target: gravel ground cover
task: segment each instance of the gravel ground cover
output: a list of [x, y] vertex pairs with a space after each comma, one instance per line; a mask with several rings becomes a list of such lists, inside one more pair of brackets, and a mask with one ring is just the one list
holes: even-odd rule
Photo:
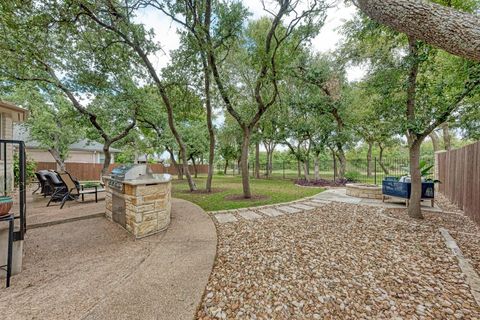
[[452, 204], [447, 198], [440, 193], [436, 193], [435, 196], [435, 201], [439, 207], [441, 207], [444, 211], [451, 212], [462, 213], [463, 215], [463, 211], [459, 209], [456, 205]]
[[393, 209], [385, 211], [385, 213], [399, 219], [402, 219], [410, 223], [420, 224], [425, 227], [430, 227], [432, 232], [440, 227], [448, 229], [451, 235], [456, 241], [460, 249], [462, 250], [464, 257], [470, 260], [477, 273], [480, 274], [480, 226], [464, 215], [462, 210], [459, 209], [440, 194], [436, 200], [437, 204], [445, 211], [441, 213], [424, 212], [424, 220], [420, 221], [409, 218], [405, 213], [405, 210], [399, 210]]
[[[332, 203], [311, 211], [249, 221], [244, 219], [231, 223], [217, 224], [218, 240], [217, 259], [197, 315], [197, 319], [480, 319], [480, 308], [476, 304], [455, 259], [445, 245], [436, 225], [437, 219], [427, 219], [419, 223], [411, 222], [398, 211], [387, 212], [383, 209], [349, 204]], [[454, 226], [458, 232], [471, 232], [470, 226], [462, 229], [459, 223], [446, 219], [445, 223]]]

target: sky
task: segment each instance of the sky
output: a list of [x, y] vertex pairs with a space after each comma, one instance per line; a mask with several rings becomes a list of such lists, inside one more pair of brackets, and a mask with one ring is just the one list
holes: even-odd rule
[[[169, 61], [169, 52], [179, 47], [179, 37], [176, 32], [177, 25], [171, 21], [171, 19], [161, 14], [156, 9], [146, 9], [139, 13], [137, 20], [155, 31], [156, 36], [155, 40], [160, 43], [163, 51], [155, 56], [151, 57], [155, 67], [159, 69], [166, 66]], [[320, 33], [316, 38], [312, 40], [313, 49], [319, 52], [326, 52], [335, 50], [341, 38], [338, 29], [344, 22], [352, 18], [355, 14], [357, 9], [353, 6], [346, 7], [343, 1], [336, 1], [339, 3], [327, 10], [327, 17], [324, 25]], [[261, 0], [243, 0], [243, 2], [249, 9], [252, 14], [251, 18], [256, 19], [267, 14], [263, 9]], [[347, 70], [347, 76], [349, 81], [356, 81], [361, 79], [365, 73], [363, 69], [359, 67], [349, 67]]]
[[[150, 57], [152, 62], [157, 69], [163, 68], [168, 65], [170, 51], [179, 47], [179, 37], [176, 31], [177, 25], [169, 18], [154, 9], [146, 9], [139, 12], [137, 17], [137, 21], [145, 24], [147, 28], [155, 30], [155, 40], [162, 46], [162, 51], [155, 56]], [[338, 29], [346, 21], [354, 17], [357, 9], [353, 6], [345, 6], [344, 1], [332, 0], [332, 2], [337, 2], [337, 4], [328, 9], [325, 23], [317, 37], [312, 40], [312, 46], [316, 51], [324, 53], [335, 50], [341, 39], [341, 36]], [[252, 14], [251, 18], [256, 19], [268, 14], [263, 9], [261, 0], [243, 0], [243, 2]], [[360, 67], [347, 67], [347, 77], [349, 81], [358, 81], [365, 75], [365, 71]], [[214, 122], [218, 125], [224, 122], [224, 115], [220, 112], [215, 112], [215, 118]], [[285, 149], [277, 145], [276, 149]], [[262, 145], [261, 146], [261, 151], [265, 151]], [[168, 158], [165, 154], [161, 158]]]

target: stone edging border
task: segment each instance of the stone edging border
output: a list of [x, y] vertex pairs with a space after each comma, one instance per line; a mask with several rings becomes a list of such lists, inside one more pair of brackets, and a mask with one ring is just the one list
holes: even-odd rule
[[323, 186], [307, 186], [296, 184], [294, 184], [295, 186], [305, 188], [313, 188], [311, 189], [316, 188], [322, 188], [326, 190], [327, 188]]
[[465, 259], [461, 250], [458, 246], [454, 238], [450, 234], [447, 229], [443, 228], [439, 228], [439, 231], [443, 237], [447, 248], [451, 249], [454, 256], [457, 258], [458, 264], [461, 270], [465, 274], [467, 283], [470, 287], [470, 290], [478, 306], [480, 307], [480, 277], [467, 259]]

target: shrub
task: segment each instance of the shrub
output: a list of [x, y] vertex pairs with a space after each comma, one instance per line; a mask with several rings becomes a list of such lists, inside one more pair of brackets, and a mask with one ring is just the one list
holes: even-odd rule
[[[28, 159], [26, 161], [25, 175], [27, 184], [34, 179], [37, 165], [35, 161]], [[14, 153], [14, 158], [13, 162], [14, 166], [14, 180], [15, 186], [18, 186], [20, 179], [19, 157], [17, 153]]]
[[359, 182], [361, 178], [361, 174], [357, 171], [350, 171], [345, 173], [345, 179], [349, 182]]

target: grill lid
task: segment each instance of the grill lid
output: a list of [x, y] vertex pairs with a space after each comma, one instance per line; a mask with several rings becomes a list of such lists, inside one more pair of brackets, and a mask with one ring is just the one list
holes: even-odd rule
[[112, 170], [111, 174], [111, 178], [116, 180], [120, 180], [122, 181], [127, 180], [144, 179], [153, 178], [153, 174], [150, 168], [145, 164], [128, 164], [122, 165], [117, 167]]

